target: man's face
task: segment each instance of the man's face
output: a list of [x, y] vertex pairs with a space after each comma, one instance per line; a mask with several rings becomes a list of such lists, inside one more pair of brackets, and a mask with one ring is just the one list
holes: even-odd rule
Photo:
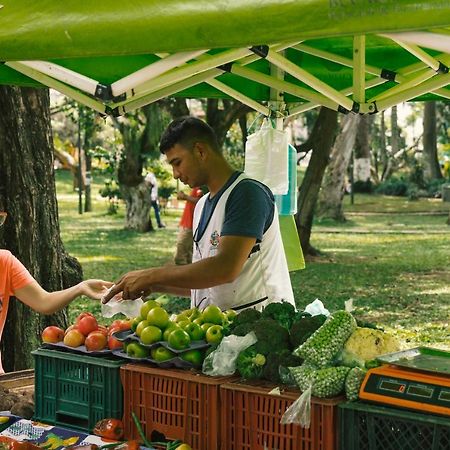
[[174, 179], [177, 179], [193, 188], [193, 187], [205, 184], [205, 178], [203, 166], [203, 158], [197, 144], [194, 144], [194, 148], [191, 150], [179, 144], [177, 144], [165, 152], [167, 160], [172, 167]]

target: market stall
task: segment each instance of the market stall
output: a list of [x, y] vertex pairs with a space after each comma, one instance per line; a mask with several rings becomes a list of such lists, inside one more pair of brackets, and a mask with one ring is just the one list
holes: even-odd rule
[[[99, 330], [99, 326], [81, 332], [76, 323], [71, 331], [63, 330], [43, 339], [45, 347], [35, 350], [35, 419], [64, 430], [73, 430], [80, 438], [74, 444], [54, 431], [59, 442], [49, 447], [34, 436], [20, 437], [8, 426], [2, 432], [5, 436], [55, 450], [85, 441], [100, 419], [124, 419], [125, 439], [139, 439], [149, 449], [154, 441], [179, 444], [186, 441], [196, 450], [322, 449], [429, 448], [444, 450], [450, 446], [448, 370], [448, 354], [441, 355], [439, 373], [423, 375], [424, 367], [389, 370], [385, 367], [393, 362], [375, 358], [393, 350], [382, 331], [360, 330], [351, 314], [342, 310], [329, 317], [294, 310], [292, 316], [264, 311], [265, 317], [226, 316], [220, 311], [205, 319], [204, 312], [189, 310], [180, 319], [161, 314], [148, 320], [148, 315], [160, 306], [154, 304], [121, 329]], [[314, 0], [306, 2], [278, 1], [179, 2], [175, 0], [125, 3], [114, 0], [94, 5], [90, 2], [41, 2], [34, 4], [21, 0], [4, 0], [0, 6], [0, 84], [52, 87], [103, 114], [119, 115], [168, 96], [234, 98], [265, 115], [283, 119], [321, 105], [345, 113], [373, 114], [410, 99], [449, 98], [450, 6], [441, 0], [360, 2]], [[249, 335], [257, 340], [235, 352], [236, 364], [229, 372], [219, 372], [214, 357], [216, 345], [233, 336], [240, 342]], [[347, 348], [353, 340], [375, 351], [370, 357]], [[337, 359], [345, 349], [356, 358]], [[92, 332], [98, 333], [91, 346], [86, 342]], [[361, 397], [366, 402], [346, 403], [345, 395], [351, 402]], [[368, 360], [382, 369], [367, 368]], [[20, 422], [33, 431], [37, 425]], [[268, 320], [275, 331], [268, 335]], [[229, 353], [217, 361], [230, 361]], [[369, 388], [378, 376], [373, 393]], [[169, 321], [178, 324], [170, 330]], [[281, 361], [282, 352], [289, 362]]]

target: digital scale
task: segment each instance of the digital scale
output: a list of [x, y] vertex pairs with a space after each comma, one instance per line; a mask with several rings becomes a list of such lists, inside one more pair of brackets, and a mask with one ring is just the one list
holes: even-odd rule
[[398, 407], [409, 408], [422, 411], [450, 416], [450, 352], [424, 347], [419, 347], [410, 350], [388, 354], [377, 359], [385, 365], [369, 370], [361, 386], [359, 395], [360, 399], [386, 404]]

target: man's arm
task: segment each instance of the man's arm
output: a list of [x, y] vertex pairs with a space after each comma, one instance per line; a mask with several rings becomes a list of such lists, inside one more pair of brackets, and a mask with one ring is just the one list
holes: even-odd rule
[[154, 291], [165, 292], [161, 289], [173, 288], [190, 289], [201, 289], [215, 286], [234, 281], [240, 274], [243, 266], [256, 242], [256, 238], [237, 236], [223, 236], [220, 241], [217, 255], [203, 259], [192, 264], [176, 266], [167, 266], [146, 269], [130, 272], [123, 276], [105, 298], [105, 303], [119, 292], [123, 292], [123, 299], [133, 299]]

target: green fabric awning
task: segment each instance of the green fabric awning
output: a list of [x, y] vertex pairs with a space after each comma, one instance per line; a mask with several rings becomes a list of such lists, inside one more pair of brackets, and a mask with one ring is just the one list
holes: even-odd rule
[[[0, 72], [0, 83], [27, 86], [50, 86], [103, 113], [119, 114], [167, 96], [236, 98], [265, 114], [285, 108], [284, 116], [322, 105], [345, 112], [373, 113], [403, 101], [450, 98], [450, 74], [450, 2], [438, 0], [152, 0], [93, 2], [89, 0], [44, 1], [2, 0], [0, 7]], [[280, 91], [285, 105], [270, 103]]]

